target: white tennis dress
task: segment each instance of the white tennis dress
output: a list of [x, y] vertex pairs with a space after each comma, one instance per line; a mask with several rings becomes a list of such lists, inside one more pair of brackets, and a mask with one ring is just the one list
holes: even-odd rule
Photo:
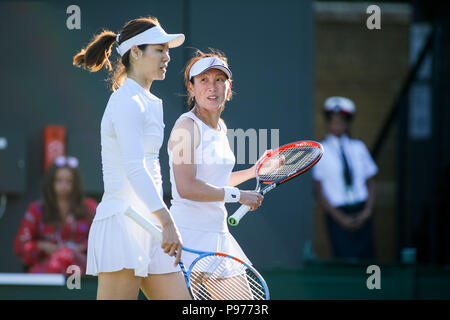
[[[181, 198], [177, 191], [172, 166], [172, 152], [168, 150], [170, 162], [170, 175], [172, 198], [170, 211], [181, 234], [183, 246], [202, 251], [216, 251], [226, 253], [241, 259], [250, 264], [250, 262], [237, 242], [229, 232], [226, 220], [227, 212], [224, 201], [214, 202], [200, 202]], [[193, 112], [190, 111], [181, 115], [179, 119], [187, 117], [193, 119], [201, 134], [200, 144], [195, 151], [196, 178], [214, 186], [223, 187], [228, 185], [230, 176], [235, 163], [235, 157], [228, 143], [225, 123], [220, 119], [219, 124], [220, 130], [214, 130], [198, 118]], [[188, 267], [198, 255], [183, 252], [182, 259]], [[176, 153], [176, 146], [172, 149]]]
[[135, 275], [145, 277], [149, 274], [169, 273], [179, 271], [179, 267], [173, 267], [174, 258], [164, 253], [158, 242], [133, 221], [123, 214], [126, 208], [132, 206], [156, 225], [160, 225], [153, 212], [167, 206], [163, 202], [162, 180], [159, 159], [159, 151], [163, 142], [164, 130], [162, 101], [128, 77], [120, 88], [111, 94], [101, 122], [101, 147], [104, 193], [95, 215], [94, 221], [90, 229], [88, 243], [87, 274], [96, 275], [101, 272], [113, 272], [126, 268], [135, 270]]

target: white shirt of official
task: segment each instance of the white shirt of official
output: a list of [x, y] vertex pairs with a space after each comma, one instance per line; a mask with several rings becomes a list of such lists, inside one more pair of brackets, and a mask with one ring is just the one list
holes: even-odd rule
[[[339, 138], [330, 134], [321, 142], [324, 148], [324, 154], [322, 158], [313, 168], [313, 178], [321, 183], [322, 187], [322, 191], [332, 207], [337, 207], [365, 201], [368, 196], [366, 181], [377, 173], [378, 169], [363, 141], [349, 138], [346, 134]], [[341, 153], [340, 145], [341, 143], [353, 177], [353, 185], [350, 189], [346, 187], [344, 176], [344, 170]]]
[[104, 193], [101, 201], [97, 208], [95, 220], [103, 219], [124, 211], [127, 207], [132, 205], [135, 209], [147, 215], [157, 225], [158, 221], [151, 213], [167, 206], [163, 201], [162, 180], [159, 159], [159, 151], [163, 142], [164, 133], [163, 112], [162, 100], [152, 94], [130, 78], [127, 78], [120, 88], [111, 94], [101, 122], [101, 147]]

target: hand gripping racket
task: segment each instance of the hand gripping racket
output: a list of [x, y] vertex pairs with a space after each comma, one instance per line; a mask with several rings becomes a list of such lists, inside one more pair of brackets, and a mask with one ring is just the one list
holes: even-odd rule
[[[199, 255], [192, 263], [187, 270], [180, 259], [179, 265], [184, 275], [187, 286], [193, 299], [198, 300], [269, 300], [269, 292], [265, 281], [256, 269], [241, 260], [226, 254], [217, 252], [204, 252], [183, 247], [181, 250]], [[160, 242], [162, 242], [162, 232], [153, 223], [130, 207], [126, 210], [125, 214], [133, 220]]]
[[[316, 164], [322, 156], [324, 151], [323, 147], [320, 143], [313, 141], [300, 141], [282, 146], [276, 150], [269, 153], [256, 164], [256, 178], [257, 182], [256, 191], [258, 191], [263, 195], [280, 185], [304, 173]], [[236, 226], [242, 218], [250, 209], [249, 205], [243, 205], [232, 215], [228, 219], [228, 223], [233, 226]], [[264, 185], [261, 189], [261, 184]]]

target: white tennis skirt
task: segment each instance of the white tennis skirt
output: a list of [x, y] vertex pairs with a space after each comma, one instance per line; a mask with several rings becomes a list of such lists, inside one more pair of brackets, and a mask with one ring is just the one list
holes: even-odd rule
[[95, 276], [102, 272], [112, 272], [119, 271], [123, 269], [135, 269], [135, 276], [146, 277], [150, 274], [162, 274], [176, 272], [180, 271], [180, 266], [174, 266], [175, 258], [170, 256], [164, 252], [159, 242], [152, 237], [152, 236], [123, 213], [119, 213], [101, 220], [94, 220], [89, 231], [86, 274]]
[[[181, 235], [184, 247], [200, 251], [219, 252], [230, 255], [242, 260], [251, 266], [251, 263], [231, 233], [227, 232], [211, 232], [187, 228], [182, 226], [178, 226], [178, 229]], [[199, 255], [183, 251], [181, 258], [186, 268], [186, 270]]]

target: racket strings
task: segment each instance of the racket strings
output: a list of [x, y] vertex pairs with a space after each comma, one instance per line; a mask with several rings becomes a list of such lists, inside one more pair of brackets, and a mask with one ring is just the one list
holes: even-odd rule
[[203, 299], [214, 300], [218, 299], [222, 300], [229, 299], [238, 300], [246, 298], [250, 298], [248, 293], [240, 287], [236, 286], [236, 282], [232, 279], [227, 279], [225, 282], [224, 279], [210, 274], [207, 276], [201, 273], [197, 273], [195, 281], [196, 285], [191, 286], [201, 294]]
[[307, 167], [315, 160], [320, 153], [319, 149], [315, 147], [302, 147], [300, 148], [293, 148], [285, 150], [274, 156], [267, 159], [263, 165], [259, 168], [258, 173], [259, 179], [262, 181], [274, 181], [286, 177]]
[[[211, 281], [211, 277], [207, 279], [207, 284], [211, 286], [215, 292], [218, 298], [224, 298], [228, 299], [230, 298], [240, 300], [244, 299], [251, 300], [261, 300], [265, 299], [265, 292], [261, 289], [259, 289], [263, 287], [250, 277], [246, 279], [243, 275], [232, 278], [214, 278], [218, 281]], [[223, 290], [227, 290], [226, 294]], [[246, 280], [251, 280], [247, 283]], [[231, 296], [227, 293], [232, 293]]]
[[191, 271], [190, 279], [192, 292], [195, 298], [206, 300], [226, 300], [230, 299], [235, 300], [261, 300], [266, 299], [266, 294], [263, 285], [255, 273], [240, 262], [228, 257], [214, 255], [205, 257], [196, 262]]
[[[197, 277], [200, 275], [202, 281], [203, 289], [205, 285], [208, 286], [212, 296], [211, 298], [222, 299], [250, 299], [252, 298], [247, 288], [243, 288], [241, 279], [239, 283], [236, 276], [230, 278], [230, 266], [226, 266], [230, 262], [225, 260], [235, 261], [230, 259], [220, 257], [219, 259], [211, 259], [210, 263], [206, 265], [205, 261], [201, 261], [197, 268], [205, 271], [202, 273], [196, 273]], [[243, 270], [236, 270], [237, 266], [233, 266], [235, 270], [231, 270], [233, 275], [237, 273], [242, 274]], [[242, 264], [239, 263], [239, 269], [241, 269]], [[198, 284], [200, 279], [196, 279]]]

